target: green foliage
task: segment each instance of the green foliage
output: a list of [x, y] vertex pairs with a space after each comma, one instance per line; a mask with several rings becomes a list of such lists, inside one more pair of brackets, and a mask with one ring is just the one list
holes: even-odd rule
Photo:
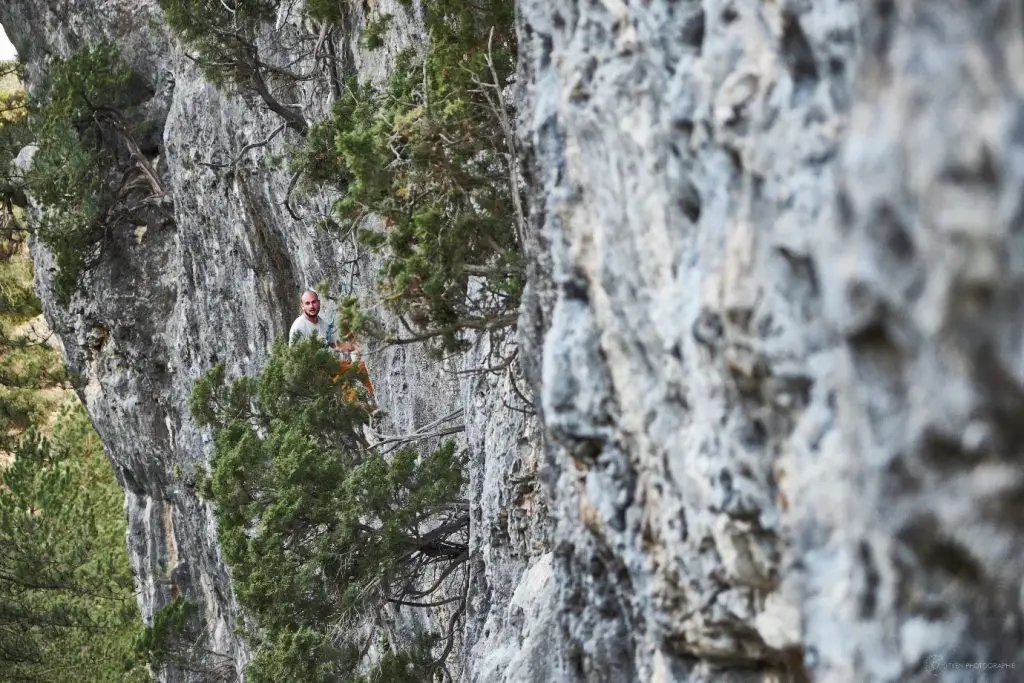
[[349, 648], [338, 648], [327, 631], [306, 627], [293, 628], [283, 627], [273, 632], [272, 636], [264, 646], [258, 649], [253, 660], [247, 669], [247, 679], [252, 683], [331, 683], [339, 680], [337, 673], [338, 668], [351, 669], [358, 665], [358, 653]]
[[[468, 517], [464, 508], [452, 505], [463, 485], [463, 459], [451, 444], [422, 457], [409, 448], [388, 457], [367, 445], [360, 432], [368, 417], [363, 407], [345, 401], [341, 388], [358, 382], [354, 374], [331, 381], [341, 367], [315, 338], [289, 346], [277, 344], [261, 376], [227, 381], [221, 365], [195, 383], [191, 407], [198, 423], [215, 428], [211, 474], [204, 480], [202, 494], [214, 501], [221, 543], [239, 601], [256, 616], [261, 631], [253, 635], [257, 654], [248, 672], [256, 681], [349, 681], [356, 673], [366, 643], [359, 643], [358, 629], [337, 628], [340, 623], [352, 622], [415, 590], [428, 567], [458, 566], [465, 560]], [[342, 632], [342, 642], [335, 641], [335, 630]]]
[[113, 43], [105, 42], [85, 48], [66, 60], [55, 60], [49, 65], [40, 105], [30, 111], [30, 124], [38, 146], [26, 184], [28, 193], [45, 207], [35, 228], [38, 238], [55, 256], [57, 271], [54, 280], [54, 290], [59, 300], [66, 301], [77, 287], [83, 273], [98, 257], [114, 203], [103, 169], [112, 165], [112, 151], [97, 116], [110, 112], [117, 112], [128, 103], [128, 85], [133, 72], [121, 62]]
[[38, 390], [61, 386], [66, 379], [61, 369], [60, 359], [56, 351], [32, 338], [27, 338], [20, 333], [19, 326], [39, 313], [39, 304], [31, 287], [31, 275], [30, 262], [19, 239], [6, 243], [12, 251], [0, 255], [0, 451], [11, 450], [19, 435], [32, 425], [43, 423], [52, 410], [52, 402]]
[[169, 602], [154, 612], [151, 624], [135, 637], [133, 652], [138, 661], [146, 662], [154, 672], [166, 671], [168, 667], [175, 670], [201, 674], [206, 681], [237, 681], [237, 674], [233, 660], [227, 655], [209, 650], [205, 646], [205, 630], [197, 603], [178, 594]]
[[[149, 678], [134, 664], [131, 643], [140, 626], [124, 544], [123, 496], [97, 437], [77, 400], [62, 409], [45, 436], [38, 427], [50, 424], [59, 388], [67, 384], [57, 350], [24, 334], [20, 327], [41, 312], [32, 285], [31, 263], [25, 248], [26, 229], [14, 200], [24, 179], [0, 173], [0, 222], [0, 484], [0, 680], [26, 680], [57, 683], [73, 682], [141, 681]], [[24, 110], [14, 119], [0, 120], [0, 158], [11, 158], [28, 136]]]
[[0, 96], [7, 95], [18, 92], [24, 92], [20, 81], [22, 76], [20, 63], [16, 60], [0, 60]]
[[154, 613], [151, 625], [145, 628], [137, 637], [134, 644], [135, 653], [141, 660], [149, 662], [155, 669], [169, 663], [179, 663], [183, 660], [187, 661], [187, 652], [192, 646], [201, 630], [198, 621], [198, 609], [195, 603], [179, 595]]
[[371, 50], [378, 49], [384, 45], [384, 36], [388, 30], [393, 19], [393, 15], [385, 13], [368, 20], [366, 27], [361, 38], [361, 43], [364, 48]]
[[[23, 181], [7, 171], [0, 170], [0, 451], [10, 451], [20, 434], [33, 424], [43, 423], [54, 407], [39, 389], [60, 387], [66, 381], [57, 351], [33, 338], [26, 338], [20, 329], [26, 322], [40, 313], [40, 305], [32, 286], [32, 271], [25, 244], [27, 232], [20, 209], [14, 203]], [[27, 140], [27, 128], [24, 108], [15, 113], [11, 109], [9, 118], [0, 117], [0, 159], [12, 158]]]
[[387, 648], [375, 667], [364, 675], [352, 678], [345, 683], [424, 683], [429, 680], [430, 673], [434, 667], [434, 659], [431, 652], [438, 639], [432, 634], [424, 634], [409, 647], [401, 650], [394, 650]]
[[21, 85], [21, 71], [20, 64], [15, 61], [0, 62], [0, 126], [23, 117], [26, 109], [26, 94]]
[[[23, 200], [24, 180], [12, 164], [18, 153], [31, 140], [27, 122], [27, 106], [25, 93], [20, 83], [21, 70], [17, 62], [0, 63], [0, 258], [7, 262], [21, 247], [26, 230], [21, 209], [16, 207], [16, 203]], [[6, 315], [7, 304], [0, 301], [0, 315]], [[4, 277], [4, 294], [6, 299], [9, 278]]]
[[97, 437], [77, 401], [62, 411], [49, 438], [30, 430], [15, 449], [13, 460], [0, 473], [0, 679], [13, 681], [92, 682], [149, 680], [144, 671], [135, 665], [132, 643], [141, 625], [135, 606], [132, 577], [124, 551], [125, 525], [122, 514], [123, 499]]
[[386, 338], [386, 332], [384, 328], [376, 317], [366, 312], [360, 299], [352, 294], [344, 297], [339, 301], [336, 319], [338, 326], [339, 334], [343, 336], [352, 333], [357, 333], [376, 338]]
[[158, 0], [167, 24], [184, 44], [196, 52], [197, 61], [207, 79], [215, 85], [222, 86], [233, 83], [245, 87], [252, 76], [251, 70], [256, 62], [255, 36], [263, 25], [273, 21], [279, 0], [236, 0], [230, 3], [212, 2], [205, 0]]
[[[494, 330], [512, 325], [521, 290], [520, 247], [516, 232], [518, 189], [510, 183], [511, 141], [501, 122], [512, 115], [500, 91], [514, 72], [515, 47], [512, 3], [499, 0], [471, 4], [465, 0], [443, 0], [423, 4], [430, 43], [426, 56], [402, 53], [386, 88], [349, 82], [329, 118], [314, 124], [294, 165], [305, 173], [307, 183], [332, 185], [343, 193], [335, 208], [346, 229], [358, 228], [369, 214], [381, 218], [384, 230], [359, 230], [360, 241], [387, 255], [378, 277], [380, 299], [422, 338], [439, 338], [445, 349], [459, 349], [464, 341], [460, 334], [465, 329]], [[367, 45], [378, 43], [382, 28], [370, 25], [364, 38]]]
[[[115, 219], [124, 181], [117, 183], [109, 174], [117, 153], [116, 135], [120, 111], [130, 103], [132, 72], [120, 60], [112, 43], [104, 42], [86, 47], [66, 60], [54, 59], [48, 65], [35, 102], [26, 106], [23, 94], [9, 95], [0, 106], [0, 228], [6, 238], [32, 230], [55, 257], [54, 292], [65, 303], [78, 286], [83, 273], [98, 259], [106, 235]], [[12, 162], [21, 149], [32, 142], [38, 146], [27, 173], [14, 168]], [[22, 210], [29, 195], [43, 206], [32, 226], [26, 222]]]
[[342, 0], [306, 0], [305, 7], [306, 13], [313, 19], [329, 23], [337, 23], [342, 21], [344, 17], [344, 10], [342, 6]]
[[[378, 302], [362, 302], [365, 310], [382, 304], [396, 314], [412, 336], [382, 335], [389, 342], [439, 340], [439, 350], [460, 350], [468, 343], [467, 329], [500, 334], [515, 322], [522, 283], [520, 231], [522, 217], [511, 128], [512, 111], [504, 92], [515, 69], [514, 4], [506, 0], [437, 0], [422, 5], [430, 45], [425, 54], [405, 53], [398, 58], [393, 77], [384, 88], [351, 82], [344, 86], [337, 80], [338, 64], [330, 65], [331, 87], [340, 90], [332, 115], [310, 127], [298, 111], [282, 104], [272, 90], [276, 82], [288, 89], [303, 77], [268, 62], [256, 38], [267, 39], [279, 0], [239, 0], [230, 4], [197, 0], [159, 0], [169, 26], [191, 51], [211, 82], [259, 97], [305, 140], [289, 161], [292, 168], [301, 172], [306, 186], [331, 186], [343, 194], [335, 209], [344, 231], [356, 230], [363, 244], [385, 255], [378, 277]], [[339, 0], [305, 0], [306, 15], [327, 24], [343, 21]], [[362, 46], [370, 50], [382, 46], [393, 17], [384, 13], [369, 21], [362, 37]], [[378, 216], [383, 229], [364, 230], [363, 218]], [[383, 332], [368, 325], [362, 332]]]
[[[12, 335], [11, 328], [0, 324], [0, 341], [0, 350], [4, 351], [0, 357], [0, 450], [10, 450], [20, 434], [33, 425], [45, 423], [54, 406], [51, 397], [38, 391], [42, 387], [60, 387], [65, 379], [57, 352], [53, 349], [28, 338]], [[0, 263], [0, 279], [6, 269]]]
[[[195, 53], [194, 58], [208, 80], [220, 88], [236, 88], [245, 93], [255, 94], [292, 129], [302, 135], [306, 133], [308, 125], [299, 112], [291, 107], [284, 105], [272, 91], [274, 81], [282, 81], [291, 86], [300, 78], [286, 69], [265, 61], [256, 42], [261, 30], [273, 23], [280, 0], [235, 0], [231, 3], [206, 0], [158, 0], [167, 24], [179, 39]], [[329, 3], [321, 3], [324, 12]]]

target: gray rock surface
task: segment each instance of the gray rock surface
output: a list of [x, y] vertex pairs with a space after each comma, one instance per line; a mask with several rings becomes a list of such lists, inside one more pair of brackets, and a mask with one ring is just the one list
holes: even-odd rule
[[[1013, 664], [1021, 649], [1019, 499], [1022, 390], [1019, 157], [1021, 10], [1014, 3], [690, 1], [581, 3], [521, 1], [524, 82], [520, 128], [531, 168], [537, 265], [524, 319], [525, 344], [544, 351], [532, 373], [547, 434], [556, 556], [551, 592], [561, 598], [562, 663], [550, 665], [551, 680], [624, 681], [777, 680], [865, 681], [966, 680], [957, 663]], [[1019, 672], [990, 668], [977, 680], [1016, 680]], [[536, 650], [536, 666], [551, 660], [550, 645]]]
[[[520, 1], [519, 133], [531, 202], [529, 281], [519, 326], [518, 361], [526, 376], [455, 373], [483, 366], [491, 350], [481, 345], [460, 362], [437, 367], [413, 348], [372, 350], [368, 364], [393, 428], [405, 432], [462, 406], [471, 456], [472, 569], [469, 613], [456, 671], [472, 683], [966, 680], [957, 663], [1015, 664], [1022, 647], [1021, 415], [1024, 411], [1024, 242], [1021, 235], [1024, 10], [1007, 0], [956, 3], [933, 0], [678, 0]], [[264, 161], [289, 142], [288, 133], [245, 156], [232, 172], [204, 164], [228, 159], [278, 127], [272, 115], [208, 86], [161, 28], [154, 2], [9, 0], [0, 6], [0, 20], [36, 75], [42, 59], [107, 35], [146, 78], [153, 97], [140, 110], [160, 142], [158, 165], [173, 201], [143, 229], [126, 230], [68, 311], [44, 297], [48, 319], [61, 334], [70, 366], [88, 379], [81, 393], [126, 488], [130, 555], [140, 578], [146, 617], [177, 589], [203, 602], [213, 648], [241, 666], [247, 655], [232, 633], [237, 614], [207, 507], [188, 486], [210, 445], [186, 413], [190, 382], [218, 359], [235, 373], [255, 372], [295, 314], [298, 289], [326, 277], [358, 292], [370, 286], [373, 266], [313, 228], [329, 197], [304, 197], [296, 220], [282, 207], [291, 177]], [[357, 49], [361, 9], [354, 6], [350, 29], [337, 40], [347, 69], [379, 79], [399, 45], [422, 40], [413, 17], [380, 54]], [[322, 92], [297, 94], [311, 118], [328, 106]], [[1017, 680], [1016, 669], [987, 669], [977, 680]], [[47, 288], [46, 254], [36, 250], [40, 286]]]

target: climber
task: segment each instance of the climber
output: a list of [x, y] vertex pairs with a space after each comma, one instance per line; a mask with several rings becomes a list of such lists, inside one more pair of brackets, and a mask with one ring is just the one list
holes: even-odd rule
[[[319, 315], [321, 304], [316, 290], [308, 289], [301, 295], [302, 314], [293, 322], [289, 334], [289, 344], [294, 343], [300, 336], [318, 335], [339, 361], [340, 371], [330, 379], [336, 383], [350, 368], [354, 368], [354, 375], [368, 392], [367, 398], [372, 401], [374, 393], [367, 369], [361, 358], [356, 346], [353, 334], [349, 334], [341, 341], [335, 339], [334, 326]], [[354, 402], [358, 398], [356, 388], [346, 384], [341, 390], [347, 401]]]
[[318, 294], [315, 290], [308, 289], [300, 297], [302, 313], [292, 324], [289, 334], [289, 344], [294, 343], [298, 337], [303, 336], [317, 335], [323, 339], [326, 347], [337, 348], [337, 343], [334, 339], [334, 326], [319, 316], [321, 306]]

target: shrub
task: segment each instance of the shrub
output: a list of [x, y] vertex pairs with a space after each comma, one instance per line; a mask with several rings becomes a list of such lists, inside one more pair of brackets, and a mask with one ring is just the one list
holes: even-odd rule
[[205, 648], [206, 638], [205, 627], [201, 618], [198, 605], [193, 601], [181, 595], [176, 595], [172, 600], [154, 612], [151, 624], [136, 637], [134, 644], [135, 656], [157, 671], [166, 668], [202, 674], [205, 681], [233, 681], [238, 679], [233, 660], [228, 656]]
[[194, 602], [179, 595], [154, 613], [151, 624], [140, 633], [135, 642], [135, 650], [139, 658], [158, 668], [169, 662], [185, 659], [187, 651], [201, 630], [197, 620], [198, 608]]
[[273, 80], [282, 78], [293, 83], [299, 77], [283, 68], [275, 66], [264, 59], [257, 44], [257, 39], [262, 29], [273, 22], [279, 4], [278, 0], [236, 0], [230, 3], [205, 0], [158, 0], [164, 16], [171, 29], [186, 46], [195, 52], [195, 60], [209, 81], [220, 88], [234, 87], [242, 92], [255, 94], [293, 130], [304, 136], [308, 128], [306, 121], [295, 108], [284, 105], [272, 91]]
[[384, 38], [394, 18], [391, 14], [385, 13], [368, 20], [365, 29], [361, 38], [361, 43], [364, 48], [371, 50], [378, 49], [384, 45]]
[[[315, 123], [294, 165], [306, 174], [307, 183], [331, 185], [343, 193], [335, 208], [345, 230], [356, 229], [363, 244], [386, 254], [378, 276], [378, 292], [385, 305], [398, 315], [412, 336], [388, 338], [390, 342], [438, 339], [445, 351], [463, 348], [465, 330], [500, 331], [514, 323], [522, 284], [519, 237], [516, 227], [521, 220], [509, 107], [501, 91], [514, 72], [515, 46], [511, 3], [494, 0], [481, 4], [458, 0], [443, 0], [423, 5], [430, 43], [425, 56], [408, 51], [399, 56], [393, 76], [384, 88], [350, 81], [327, 119]], [[381, 218], [383, 230], [359, 230], [370, 214]], [[365, 39], [378, 43], [382, 29], [378, 27]]]
[[[522, 205], [511, 125], [512, 111], [503, 91], [514, 73], [516, 47], [513, 25], [513, 4], [504, 0], [437, 0], [422, 5], [430, 43], [425, 54], [407, 52], [398, 57], [393, 76], [384, 88], [337, 79], [340, 66], [330, 53], [311, 53], [315, 59], [326, 59], [337, 104], [329, 117], [310, 126], [296, 109], [282, 104], [272, 90], [275, 81], [289, 87], [305, 77], [270, 63], [259, 47], [277, 12], [276, 0], [243, 0], [229, 4], [196, 0], [159, 0], [167, 22], [214, 84], [257, 96], [305, 140], [291, 158], [291, 168], [305, 177], [306, 186], [330, 186], [342, 194], [335, 208], [343, 231], [355, 230], [363, 244], [385, 255], [377, 280], [377, 300], [349, 308], [351, 325], [368, 322], [367, 311], [382, 304], [396, 314], [406, 333], [381, 335], [389, 343], [436, 340], [440, 351], [465, 349], [468, 329], [500, 335], [515, 322], [522, 284], [521, 243]], [[305, 12], [327, 26], [342, 19], [338, 0], [306, 0]], [[381, 46], [393, 18], [384, 13], [368, 23], [361, 42], [369, 49]], [[379, 217], [382, 230], [364, 230], [363, 219], [371, 215]]]
[[111, 194], [104, 169], [113, 165], [113, 154], [97, 115], [102, 112], [118, 111], [127, 101], [126, 91], [132, 72], [121, 63], [114, 46], [108, 42], [85, 48], [67, 60], [56, 60], [49, 65], [40, 105], [31, 112], [30, 121], [38, 148], [28, 177], [27, 188], [32, 197], [44, 206], [34, 227], [38, 238], [54, 254], [57, 270], [54, 280], [54, 290], [60, 300], [66, 301], [77, 287], [84, 271], [98, 261], [116, 200]]
[[[395, 602], [416, 605], [443, 584], [421, 587], [433, 575], [462, 568], [467, 556], [468, 511], [456, 499], [464, 483], [463, 460], [452, 443], [422, 457], [409, 447], [387, 457], [366, 443], [360, 432], [367, 419], [364, 407], [348, 402], [332, 379], [341, 369], [315, 338], [289, 346], [277, 344], [261, 376], [227, 381], [221, 365], [195, 383], [191, 407], [199, 424], [213, 426], [215, 434], [210, 476], [203, 481], [202, 494], [214, 502], [222, 547], [239, 601], [256, 617], [261, 632], [250, 634], [258, 648], [250, 672], [257, 680], [308, 680], [345, 681], [356, 674], [366, 646], [354, 628], [340, 628]], [[277, 669], [304, 672], [308, 678], [274, 678]], [[354, 374], [338, 380], [342, 385], [357, 382]]]
[[27, 105], [26, 94], [20, 83], [21, 69], [17, 62], [0, 63], [0, 248], [0, 258], [7, 260], [20, 250], [27, 232], [27, 226], [24, 221], [21, 205], [26, 203], [24, 196], [24, 180], [21, 173], [12, 164], [20, 150], [30, 142], [30, 134], [27, 121]]
[[[28, 116], [11, 117], [11, 100], [7, 99], [7, 121], [0, 126], [0, 220], [6, 236], [31, 230], [54, 255], [56, 266], [53, 287], [59, 301], [66, 302], [79, 285], [84, 272], [98, 261], [107, 237], [117, 223], [135, 218], [127, 203], [135, 176], [124, 172], [130, 163], [144, 163], [121, 114], [130, 104], [138, 89], [132, 70], [121, 61], [114, 46], [106, 41], [84, 48], [67, 59], [54, 59], [48, 64], [35, 101], [27, 105]], [[22, 148], [33, 141], [38, 147], [27, 173], [13, 169], [12, 161]], [[20, 212], [26, 204], [29, 195], [42, 206], [29, 225]]]

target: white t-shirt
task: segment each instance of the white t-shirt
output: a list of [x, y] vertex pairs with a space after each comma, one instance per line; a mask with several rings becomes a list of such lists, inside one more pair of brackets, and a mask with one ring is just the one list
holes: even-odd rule
[[289, 344], [293, 344], [300, 335], [306, 337], [312, 335], [316, 335], [324, 340], [326, 346], [333, 340], [334, 332], [334, 326], [326, 321], [323, 316], [319, 316], [315, 324], [309, 321], [305, 315], [300, 315], [293, 323], [290, 329], [289, 336]]

